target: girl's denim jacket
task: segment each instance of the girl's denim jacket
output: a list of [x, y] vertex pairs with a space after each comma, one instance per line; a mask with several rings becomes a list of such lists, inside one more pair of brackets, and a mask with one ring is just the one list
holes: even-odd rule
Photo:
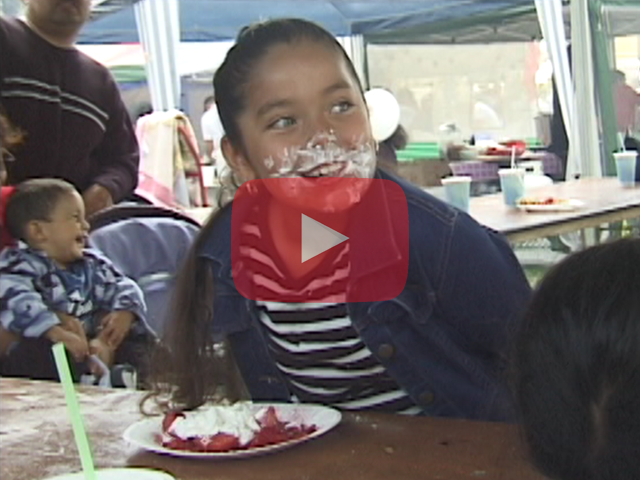
[[[410, 234], [410, 259], [405, 289], [393, 300], [365, 303], [351, 303], [347, 305], [352, 323], [364, 342], [392, 376], [409, 394], [426, 415], [498, 421], [514, 421], [514, 411], [506, 374], [514, 335], [531, 293], [530, 287], [510, 246], [501, 235], [479, 224], [468, 215], [451, 207], [420, 189], [378, 170], [376, 177], [400, 183], [408, 203]], [[267, 401], [291, 401], [287, 386], [270, 355], [254, 302], [242, 297], [235, 288], [232, 277], [230, 248], [231, 208], [225, 208], [219, 215], [212, 231], [202, 244], [199, 256], [210, 264], [216, 280], [212, 332], [214, 339], [226, 338], [230, 343], [237, 364], [253, 400]]]

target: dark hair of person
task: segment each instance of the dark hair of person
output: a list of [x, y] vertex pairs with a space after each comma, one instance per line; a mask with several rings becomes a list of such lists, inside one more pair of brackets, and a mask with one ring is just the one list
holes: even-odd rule
[[8, 231], [12, 237], [19, 240], [26, 241], [27, 227], [28, 223], [35, 220], [44, 221], [49, 220], [60, 199], [76, 192], [75, 187], [64, 180], [47, 178], [24, 181], [16, 186], [7, 203], [6, 210], [6, 218]]
[[[172, 318], [163, 342], [170, 353], [158, 349], [158, 358], [154, 359], [153, 390], [143, 401], [143, 412], [147, 400], [151, 399], [163, 409], [180, 408], [195, 408], [207, 401], [216, 399], [222, 391], [226, 399], [237, 399], [246, 397], [246, 392], [228, 345], [213, 343], [211, 329], [214, 309], [213, 300], [216, 286], [210, 263], [198, 256], [203, 245], [209, 238], [219, 218], [230, 205], [218, 209], [208, 220], [195, 240], [179, 274], [173, 299]], [[236, 42], [215, 74], [214, 87], [217, 108], [226, 136], [233, 145], [245, 150], [237, 119], [246, 107], [247, 86], [256, 70], [255, 65], [276, 46], [283, 44], [294, 45], [304, 40], [325, 45], [341, 55], [363, 94], [355, 69], [342, 47], [332, 35], [321, 27], [311, 22], [299, 19], [276, 19], [255, 24], [241, 30]]]
[[409, 137], [408, 134], [402, 125], [398, 125], [398, 126], [392, 135], [385, 140], [379, 143], [377, 158], [379, 167], [388, 172], [393, 173], [397, 171], [397, 166], [398, 162], [397, 155], [397, 150], [402, 150], [407, 146]]
[[382, 142], [380, 143], [387, 144], [395, 150], [403, 150], [407, 146], [409, 139], [408, 133], [407, 132], [402, 125], [398, 125], [398, 126], [391, 136]]
[[596, 246], [570, 256], [554, 267], [544, 278], [536, 291], [525, 315], [524, 322], [515, 347], [514, 362], [514, 386], [523, 432], [535, 465], [549, 478], [564, 480], [629, 480], [638, 478], [640, 471], [640, 342], [640, 239], [624, 239], [613, 243]]
[[260, 22], [244, 28], [240, 31], [235, 44], [229, 51], [221, 66], [215, 73], [213, 82], [218, 111], [226, 136], [233, 145], [244, 150], [237, 120], [246, 107], [245, 101], [247, 85], [257, 64], [274, 47], [281, 44], [295, 44], [301, 41], [307, 41], [322, 44], [336, 51], [344, 60], [362, 95], [364, 95], [358, 76], [350, 59], [340, 44], [333, 35], [320, 26], [312, 22], [301, 19], [291, 18], [286, 18]]
[[209, 111], [208, 110], [215, 101], [215, 97], [214, 95], [210, 95], [206, 97], [203, 102], [203, 112]]

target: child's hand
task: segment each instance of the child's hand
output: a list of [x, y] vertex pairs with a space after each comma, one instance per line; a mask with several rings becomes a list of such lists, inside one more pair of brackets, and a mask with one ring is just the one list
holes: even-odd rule
[[61, 323], [62, 328], [71, 332], [77, 335], [81, 338], [86, 342], [88, 341], [86, 335], [83, 323], [77, 318], [62, 312], [55, 312]]
[[105, 315], [101, 321], [102, 329], [98, 337], [101, 340], [114, 350], [116, 350], [128, 333], [135, 318], [135, 316], [132, 312], [124, 311], [116, 311]]
[[[96, 355], [107, 367], [111, 367], [113, 363], [115, 352], [116, 351], [99, 338], [95, 338], [89, 342], [89, 350], [92, 355]], [[89, 367], [92, 373], [98, 377], [102, 376], [104, 372], [99, 371], [99, 367], [96, 363], [91, 363]]]
[[85, 360], [89, 353], [89, 346], [85, 338], [82, 338], [73, 332], [69, 331], [58, 325], [56, 325], [48, 330], [45, 334], [46, 337], [54, 343], [63, 343], [66, 348], [77, 362], [81, 362]]

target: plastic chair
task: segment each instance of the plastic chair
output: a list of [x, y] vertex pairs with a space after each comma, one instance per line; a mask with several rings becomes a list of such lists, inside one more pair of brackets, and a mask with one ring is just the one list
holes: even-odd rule
[[126, 275], [136, 280], [144, 294], [147, 306], [147, 320], [152, 328], [161, 336], [169, 317], [170, 304], [176, 276], [200, 228], [194, 220], [179, 212], [154, 206], [126, 205], [117, 205], [92, 217], [89, 245], [101, 251]]

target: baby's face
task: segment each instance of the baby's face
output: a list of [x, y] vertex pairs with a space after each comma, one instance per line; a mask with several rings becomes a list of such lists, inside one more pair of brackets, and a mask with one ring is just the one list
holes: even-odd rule
[[82, 258], [88, 235], [89, 226], [86, 220], [83, 199], [76, 191], [60, 198], [51, 215], [50, 219], [43, 223], [44, 240], [40, 247], [47, 255], [60, 265], [64, 267]]

